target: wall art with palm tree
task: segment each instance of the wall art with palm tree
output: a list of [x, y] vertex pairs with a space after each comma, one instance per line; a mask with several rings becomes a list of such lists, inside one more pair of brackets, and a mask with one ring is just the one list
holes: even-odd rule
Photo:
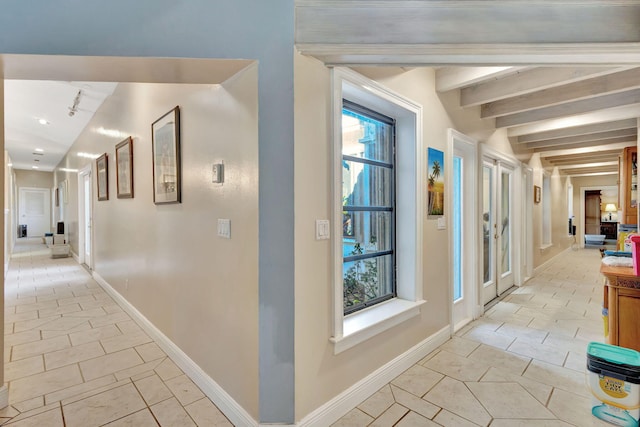
[[428, 196], [428, 208], [427, 212], [428, 216], [440, 216], [444, 215], [444, 152], [432, 148], [428, 148], [427, 158], [428, 172], [427, 180]]

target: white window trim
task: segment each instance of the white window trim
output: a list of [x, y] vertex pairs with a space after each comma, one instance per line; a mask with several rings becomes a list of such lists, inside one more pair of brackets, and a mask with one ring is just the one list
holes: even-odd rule
[[[424, 304], [422, 288], [422, 253], [423, 241], [424, 199], [420, 184], [425, 181], [424, 160], [425, 154], [422, 137], [422, 106], [347, 68], [336, 67], [332, 70], [333, 166], [333, 210], [332, 214], [333, 232], [333, 288], [334, 312], [333, 335], [329, 340], [334, 343], [334, 355], [344, 351], [421, 313], [419, 308]], [[364, 106], [396, 119], [396, 164], [402, 164], [402, 168], [397, 168], [396, 190], [396, 261], [397, 267], [396, 298], [346, 316], [343, 313], [343, 286], [342, 221], [342, 170], [341, 123], [343, 98]]]

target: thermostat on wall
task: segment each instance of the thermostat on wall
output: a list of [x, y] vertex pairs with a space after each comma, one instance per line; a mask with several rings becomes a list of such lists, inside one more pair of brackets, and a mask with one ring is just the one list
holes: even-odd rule
[[224, 165], [221, 163], [217, 163], [219, 164], [214, 164], [212, 168], [212, 182], [215, 183], [223, 183], [224, 181]]

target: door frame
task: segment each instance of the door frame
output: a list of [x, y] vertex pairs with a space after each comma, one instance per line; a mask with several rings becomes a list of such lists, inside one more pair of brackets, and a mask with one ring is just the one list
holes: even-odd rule
[[[577, 237], [579, 240], [578, 246], [581, 248], [584, 248], [585, 242], [584, 243], [585, 229], [585, 209], [586, 193], [587, 191], [608, 190], [614, 190], [618, 191], [618, 186], [590, 186], [588, 187], [580, 187], [580, 225], [579, 230], [577, 233]], [[575, 211], [575, 205], [574, 207], [574, 213]], [[575, 187], [574, 190], [575, 193]]]
[[[17, 202], [18, 219], [17, 224], [24, 224], [21, 220], [21, 215], [22, 213], [24, 200], [23, 199], [23, 190], [32, 191], [36, 191], [41, 193], [45, 196], [44, 205], [46, 210], [44, 215], [45, 219], [45, 229], [44, 233], [49, 232], [53, 216], [53, 213], [50, 205], [52, 201], [50, 190], [49, 188], [35, 187], [23, 186], [25, 187], [18, 187], [18, 204]], [[38, 237], [36, 236], [29, 235], [29, 230], [27, 227], [27, 237]]]
[[91, 163], [90, 163], [78, 171], [78, 192], [77, 190], [78, 197], [78, 260], [79, 264], [84, 264], [91, 270], [93, 270], [93, 232], [93, 227], [90, 228], [91, 232], [90, 239], [90, 259], [86, 260], [85, 254], [86, 234], [85, 210], [86, 202], [84, 190], [84, 177], [89, 175], [90, 179], [89, 204], [90, 213], [91, 220], [93, 217], [93, 185], [92, 176], [93, 172]]
[[[467, 158], [464, 169], [470, 176], [471, 185], [465, 183], [463, 194], [464, 214], [462, 219], [465, 238], [465, 244], [462, 249], [463, 253], [463, 258], [471, 260], [478, 259], [478, 224], [476, 220], [479, 209], [478, 200], [478, 180], [476, 180], [478, 163], [478, 145], [477, 141], [451, 128], [448, 131], [448, 152], [452, 154], [448, 156], [446, 171], [447, 181], [453, 184], [453, 159], [456, 151], [463, 151]], [[450, 292], [449, 296], [450, 306], [450, 326], [452, 335], [465, 324], [478, 318], [483, 313], [483, 306], [478, 291], [477, 283], [481, 278], [481, 271], [480, 264], [475, 262], [463, 263], [463, 292], [468, 295], [464, 317], [457, 321], [454, 317], [455, 303], [453, 298], [454, 280], [453, 268], [454, 264], [450, 262]], [[453, 260], [455, 256], [453, 218], [450, 218], [449, 238], [452, 243], [449, 247], [450, 259]], [[451, 195], [448, 199], [448, 206], [449, 212], [453, 212], [454, 206], [454, 199]], [[463, 174], [463, 181], [467, 180]]]

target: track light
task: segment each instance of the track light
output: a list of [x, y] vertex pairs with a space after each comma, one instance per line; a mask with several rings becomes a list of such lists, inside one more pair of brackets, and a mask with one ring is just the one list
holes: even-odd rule
[[73, 103], [71, 107], [68, 107], [69, 111], [68, 115], [70, 116], [68, 117], [73, 117], [74, 115], [78, 110], [78, 108], [82, 94], [82, 90], [79, 90], [77, 94], [74, 99]]

